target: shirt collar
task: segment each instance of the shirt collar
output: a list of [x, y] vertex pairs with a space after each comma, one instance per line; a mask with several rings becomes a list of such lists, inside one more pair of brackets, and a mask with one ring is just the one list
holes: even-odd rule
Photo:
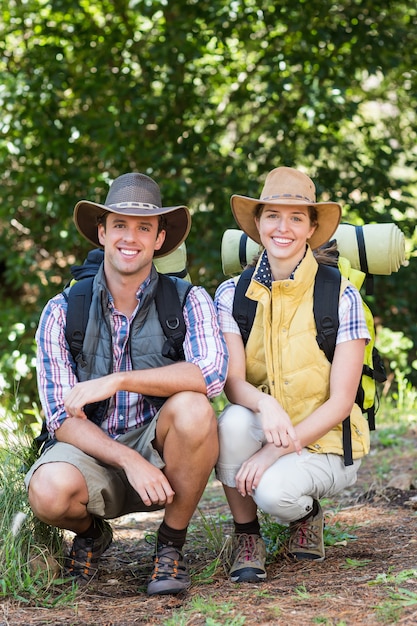
[[[258, 262], [256, 271], [254, 275], [257, 281], [271, 289], [273, 280], [270, 266], [266, 250], [264, 250]], [[306, 250], [302, 259], [298, 262], [296, 266], [291, 273], [289, 277], [290, 280], [294, 280], [295, 274], [296, 271], [305, 257], [308, 248], [306, 246]]]
[[[151, 274], [149, 274], [147, 278], [141, 284], [136, 292], [136, 298], [138, 302], [139, 303], [140, 303], [144, 293], [151, 281]], [[108, 303], [108, 305], [113, 311], [114, 307], [114, 300], [111, 293], [110, 292], [107, 287]]]

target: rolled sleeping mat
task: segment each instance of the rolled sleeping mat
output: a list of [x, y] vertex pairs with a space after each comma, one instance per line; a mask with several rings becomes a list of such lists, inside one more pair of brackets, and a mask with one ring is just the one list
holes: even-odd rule
[[[389, 275], [398, 271], [401, 266], [405, 264], [405, 240], [404, 235], [394, 223], [374, 224], [369, 224], [358, 226], [346, 223], [340, 223], [333, 237], [337, 242], [340, 255], [348, 259], [353, 268], [369, 274]], [[254, 256], [259, 254], [261, 247], [240, 230], [236, 229], [229, 229], [224, 232], [221, 245], [221, 255], [223, 272], [226, 276], [240, 273], [247, 263], [251, 263]]]
[[405, 240], [404, 235], [394, 223], [372, 224], [366, 224], [361, 227], [346, 223], [340, 223], [333, 237], [337, 241], [337, 245], [340, 255], [349, 259], [352, 267], [368, 274], [383, 275], [389, 275], [398, 271], [401, 266], [405, 264]]
[[258, 256], [261, 248], [258, 243], [249, 238], [244, 232], [238, 229], [227, 229], [223, 235], [221, 245], [221, 251], [222, 267], [224, 275], [231, 275], [240, 274], [246, 265], [252, 262], [253, 258]]
[[170, 274], [191, 282], [191, 279], [188, 273], [187, 266], [187, 254], [185, 242], [183, 242], [178, 248], [169, 254], [160, 258], [154, 259], [154, 264], [158, 272], [165, 274]]

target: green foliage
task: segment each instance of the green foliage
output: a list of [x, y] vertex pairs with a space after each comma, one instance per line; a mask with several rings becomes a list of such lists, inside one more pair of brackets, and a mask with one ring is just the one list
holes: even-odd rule
[[[278, 523], [274, 518], [267, 514], [263, 513], [261, 515], [262, 534], [267, 550], [267, 562], [274, 562], [279, 554], [283, 552], [290, 537], [290, 533], [289, 526]], [[333, 546], [342, 543], [346, 543], [356, 538], [352, 532], [352, 528], [343, 527], [337, 522], [335, 523], [326, 523], [324, 530], [324, 540], [325, 546]]]
[[385, 584], [403, 584], [408, 581], [415, 582], [417, 575], [417, 569], [410, 570], [403, 570], [398, 573], [394, 573], [390, 570], [381, 574], [378, 574], [375, 580], [369, 581], [368, 585]]
[[[416, 9], [407, 2], [364, 1], [272, 3], [268, 0], [162, 2], [157, 1], [37, 0], [2, 0], [0, 31], [0, 108], [0, 157], [2, 164], [2, 185], [0, 189], [0, 291], [3, 305], [0, 314], [0, 384], [5, 393], [13, 393], [16, 379], [23, 402], [30, 407], [36, 399], [33, 338], [42, 305], [64, 284], [71, 264], [82, 261], [89, 247], [77, 234], [72, 221], [72, 210], [78, 199], [104, 200], [110, 180], [124, 172], [138, 169], [159, 180], [165, 204], [187, 202], [193, 214], [193, 228], [187, 243], [192, 279], [213, 292], [222, 277], [219, 245], [224, 230], [235, 225], [228, 203], [231, 193], [259, 194], [267, 170], [281, 164], [304, 168], [318, 183], [319, 197], [337, 199], [345, 205], [344, 220], [363, 222], [396, 222], [412, 243], [416, 217], [416, 148], [417, 114], [416, 64], [417, 48]], [[417, 276], [416, 260], [413, 256], [408, 266], [395, 275], [377, 280], [374, 309], [380, 316], [381, 325], [403, 333], [413, 341], [410, 363], [416, 358], [417, 332], [411, 290]], [[17, 334], [9, 333], [13, 324], [18, 324]], [[417, 383], [414, 369], [409, 380]]]
[[[199, 507], [198, 511], [199, 515], [199, 521], [198, 528], [202, 534], [204, 541], [207, 545], [212, 553], [217, 556], [222, 555], [227, 541], [227, 538], [224, 532], [224, 524], [225, 520], [224, 517], [217, 513], [213, 515], [206, 515]], [[194, 532], [194, 537], [198, 529], [191, 527], [191, 532]]]
[[371, 563], [372, 563], [372, 559], [362, 559], [360, 560], [347, 558], [345, 564], [342, 565], [343, 568], [348, 569], [352, 568], [355, 569], [365, 567]]
[[331, 525], [330, 524], [326, 524], [323, 535], [324, 535], [324, 540], [325, 546], [346, 545], [348, 541], [356, 540], [356, 536], [353, 533], [353, 527], [347, 528], [342, 526], [339, 522], [336, 522]]
[[260, 516], [260, 521], [262, 529], [262, 537], [265, 543], [267, 554], [267, 562], [270, 563], [276, 559], [277, 555], [281, 553], [289, 539], [290, 534], [288, 525], [283, 525], [277, 522], [274, 518], [267, 514], [263, 513]]

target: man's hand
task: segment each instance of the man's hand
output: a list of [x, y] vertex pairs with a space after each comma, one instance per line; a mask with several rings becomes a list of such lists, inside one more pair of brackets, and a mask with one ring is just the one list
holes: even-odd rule
[[56, 431], [57, 440], [73, 445], [89, 455], [106, 464], [124, 471], [130, 484], [143, 501], [146, 506], [156, 505], [163, 506], [172, 503], [175, 493], [162, 470], [154, 466], [138, 452], [123, 443], [113, 439], [98, 426], [89, 420], [85, 419], [80, 420], [66, 419]]
[[155, 505], [165, 506], [172, 503], [175, 494], [168, 480], [162, 471], [141, 457], [139, 463], [130, 463], [123, 467], [129, 482], [139, 495], [146, 506]]
[[119, 390], [117, 385], [118, 377], [115, 373], [100, 378], [78, 383], [64, 396], [64, 407], [68, 417], [75, 417], [83, 419], [87, 419], [86, 415], [83, 408], [88, 404], [101, 401], [111, 397]]

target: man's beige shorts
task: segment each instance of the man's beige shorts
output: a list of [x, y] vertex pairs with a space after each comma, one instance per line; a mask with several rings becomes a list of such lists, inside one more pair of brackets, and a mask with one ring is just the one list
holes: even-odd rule
[[[117, 469], [104, 464], [73, 446], [66, 443], [57, 442], [43, 452], [25, 476], [25, 485], [27, 490], [33, 474], [40, 466], [47, 463], [64, 462], [77, 467], [84, 477], [88, 489], [89, 497], [87, 508], [88, 512], [95, 516], [110, 519], [134, 512], [151, 511], [164, 508], [158, 505], [146, 506], [129, 483], [123, 470]], [[143, 457], [155, 466], [162, 469], [165, 465], [159, 454], [152, 445], [155, 435], [157, 416], [150, 423], [119, 437], [118, 441], [135, 450]]]

